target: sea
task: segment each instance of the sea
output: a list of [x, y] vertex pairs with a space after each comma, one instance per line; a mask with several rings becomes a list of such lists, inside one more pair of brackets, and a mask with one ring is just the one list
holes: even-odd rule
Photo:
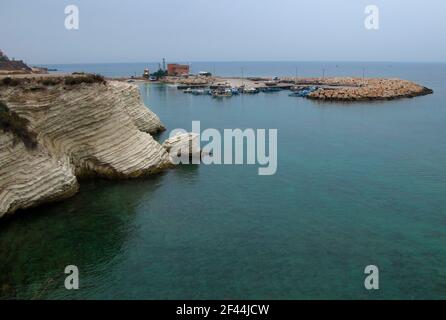
[[[255, 165], [184, 165], [151, 177], [127, 181], [82, 180], [79, 194], [68, 200], [21, 212], [0, 222], [0, 299], [287, 299], [446, 299], [446, 63], [350, 62], [192, 62], [191, 72], [207, 71], [223, 76], [341, 76], [401, 78], [414, 81], [435, 91], [432, 95], [391, 101], [348, 103], [319, 102], [289, 96], [287, 91], [236, 96], [223, 99], [185, 94], [173, 86], [151, 83], [138, 83], [144, 103], [160, 117], [168, 130], [155, 138], [162, 143], [176, 127], [191, 130], [192, 121], [201, 121], [201, 128], [232, 129], [278, 129], [278, 167], [275, 176], [259, 176]], [[109, 77], [140, 76], [145, 68], [155, 71], [159, 63], [50, 65], [60, 72], [81, 71], [99, 73]], [[79, 290], [66, 290], [64, 269], [70, 265], [79, 267]], [[379, 290], [367, 290], [365, 267], [375, 265], [379, 271]]]

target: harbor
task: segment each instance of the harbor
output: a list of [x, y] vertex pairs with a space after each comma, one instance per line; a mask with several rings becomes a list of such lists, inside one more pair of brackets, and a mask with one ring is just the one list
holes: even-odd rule
[[166, 76], [156, 82], [172, 85], [186, 94], [201, 95], [208, 95], [218, 98], [230, 97], [241, 94], [251, 95], [261, 93], [272, 93], [286, 90], [290, 92], [290, 97], [296, 97], [327, 101], [358, 101], [391, 100], [401, 98], [410, 98], [434, 93], [431, 89], [407, 80], [392, 78], [322, 77], [246, 77], [227, 77], [192, 75], [185, 75], [181, 76]]
[[242, 76], [218, 76], [208, 71], [198, 71], [193, 75], [190, 64], [166, 63], [164, 58], [155, 73], [150, 73], [149, 69], [145, 69], [141, 78], [133, 77], [125, 81], [132, 82], [139, 81], [168, 84], [174, 86], [186, 94], [199, 95], [207, 95], [217, 98], [228, 98], [241, 94], [251, 95], [261, 93], [272, 93], [287, 90], [290, 97], [305, 98], [316, 100], [342, 102], [385, 100], [391, 100], [401, 98], [411, 98], [424, 95], [432, 94], [433, 90], [410, 81], [396, 78], [373, 78], [365, 77], [365, 68], [362, 69], [362, 77], [354, 77], [344, 76], [326, 77], [326, 70], [322, 68], [322, 77], [297, 77], [297, 67], [295, 77], [284, 76], [280, 77], [276, 76], [244, 76], [244, 68], [240, 68]]

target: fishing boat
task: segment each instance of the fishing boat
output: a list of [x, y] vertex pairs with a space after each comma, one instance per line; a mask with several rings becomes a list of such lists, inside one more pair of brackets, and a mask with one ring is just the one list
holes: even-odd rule
[[256, 88], [252, 87], [250, 88], [244, 89], [243, 93], [246, 94], [255, 94], [259, 93], [259, 90]]
[[238, 95], [240, 92], [238, 88], [234, 87], [230, 89], [232, 90], [231, 91], [233, 95]]
[[265, 87], [260, 90], [263, 92], [268, 93], [277, 92], [281, 91], [281, 88], [275, 87]]
[[201, 89], [194, 89], [196, 90], [192, 90], [191, 93], [191, 94], [196, 95], [204, 95], [208, 94], [209, 90]]
[[318, 88], [314, 86], [310, 86], [312, 87], [306, 87], [298, 90], [294, 92], [289, 95], [291, 97], [306, 97], [311, 93], [317, 90]]
[[214, 98], [218, 98], [231, 97], [233, 94], [231, 90], [232, 89], [227, 89], [223, 91], [219, 90], [215, 90], [212, 94], [212, 95]]

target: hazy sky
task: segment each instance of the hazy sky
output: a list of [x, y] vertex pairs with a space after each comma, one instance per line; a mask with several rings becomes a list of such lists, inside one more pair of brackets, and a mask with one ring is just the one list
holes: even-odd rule
[[[10, 56], [35, 64], [58, 63], [141, 62], [158, 61], [164, 57], [171, 61], [255, 61], [267, 60], [276, 61], [289, 60], [300, 61], [446, 61], [446, 1], [442, 0], [279, 0], [272, 1], [254, 0], [31, 0], [0, 0], [0, 47]], [[380, 7], [380, 29], [376, 31], [365, 30], [365, 7], [371, 3]], [[80, 29], [76, 31], [65, 30], [65, 6], [70, 4], [77, 5], [80, 11]]]

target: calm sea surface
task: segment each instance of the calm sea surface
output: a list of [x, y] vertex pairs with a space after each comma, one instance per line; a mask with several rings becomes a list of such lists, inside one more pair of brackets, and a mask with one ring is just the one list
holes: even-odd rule
[[[278, 128], [278, 173], [273, 176], [257, 176], [257, 166], [183, 166], [150, 178], [131, 181], [82, 181], [80, 194], [67, 201], [30, 210], [0, 223], [0, 298], [197, 299], [409, 299], [446, 298], [446, 64], [242, 62], [237, 63], [192, 63], [193, 72], [207, 70], [222, 75], [240, 75], [242, 66], [246, 75], [295, 75], [297, 66], [299, 75], [320, 75], [324, 69], [327, 76], [344, 75], [362, 76], [363, 67], [367, 76], [399, 77], [415, 81], [433, 89], [434, 95], [388, 102], [346, 104], [317, 102], [289, 97], [287, 92], [241, 96], [220, 100], [205, 96], [186, 95], [172, 87], [153, 84], [140, 85], [144, 100], [160, 117], [169, 130], [179, 128], [190, 130], [192, 120], [200, 120], [202, 128]], [[110, 76], [139, 75], [144, 67], [155, 68], [154, 64], [104, 64], [98, 65], [54, 66], [63, 72], [72, 71], [98, 72]], [[364, 267], [372, 263], [380, 268], [380, 290], [372, 292], [364, 290]], [[64, 290], [64, 267], [73, 264], [80, 268], [80, 291]], [[164, 141], [168, 132], [157, 138]]]

